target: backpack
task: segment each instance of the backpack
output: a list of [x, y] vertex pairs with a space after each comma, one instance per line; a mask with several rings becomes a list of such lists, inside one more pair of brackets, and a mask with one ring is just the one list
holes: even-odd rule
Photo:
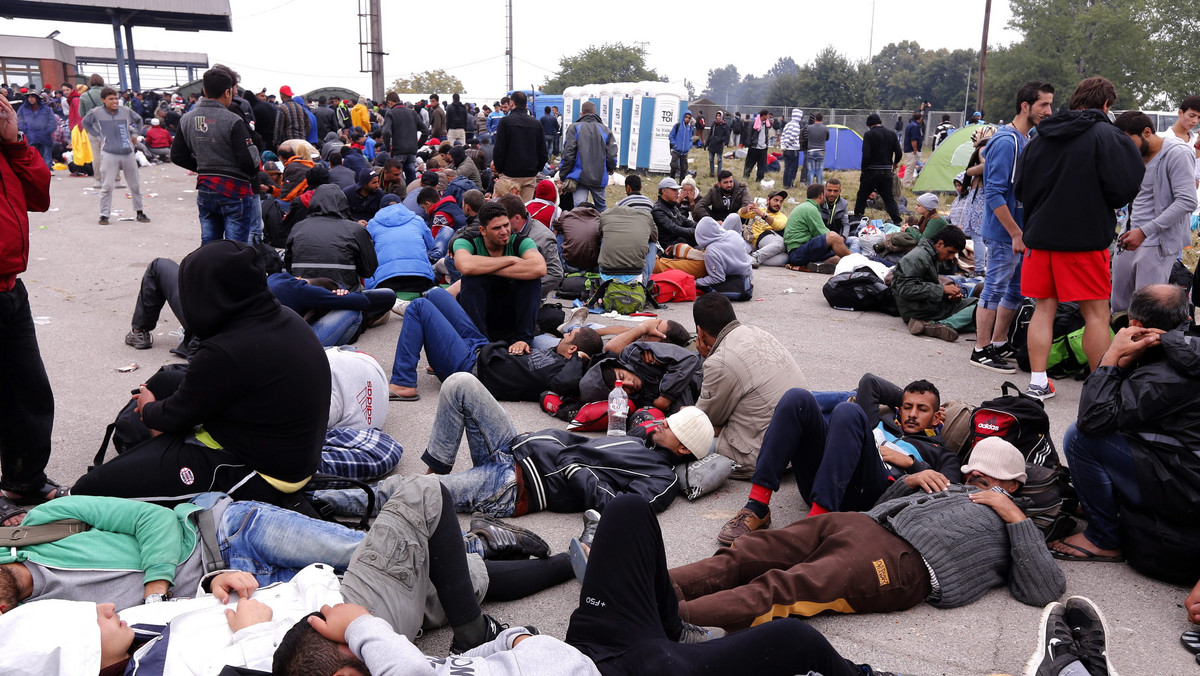
[[609, 280], [603, 285], [599, 301], [602, 308], [606, 311], [614, 311], [620, 314], [625, 315], [643, 311], [647, 302], [647, 288], [638, 281], [628, 283]]
[[[143, 422], [140, 415], [136, 410], [137, 400], [130, 398], [120, 409], [114, 421], [107, 426], [102, 442], [88, 471], [103, 464], [110, 441], [118, 455], [151, 438], [151, 431]], [[160, 374], [178, 372], [177, 378], [181, 379], [188, 366], [187, 364], [166, 364], [159, 369], [155, 376]]]
[[1049, 418], [1045, 411], [1043, 402], [1024, 393], [1013, 383], [1007, 381], [1002, 384], [1002, 396], [983, 402], [973, 415], [973, 436], [972, 447], [986, 437], [997, 436], [1010, 442], [1022, 453], [1028, 464], [1039, 465], [1054, 469], [1059, 466], [1059, 459], [1050, 434]]
[[944, 446], [952, 451], [961, 458], [965, 456], [966, 452], [970, 449], [972, 440], [974, 407], [962, 401], [949, 401], [944, 404], [944, 418], [940, 435]]
[[730, 124], [731, 129], [730, 130], [732, 134], [736, 134], [740, 135], [742, 133], [744, 125], [741, 116], [736, 116]]
[[[1047, 362], [1047, 375], [1055, 379], [1073, 375], [1080, 376], [1088, 372], [1088, 361], [1082, 345], [1083, 340], [1084, 320], [1078, 304], [1071, 302], [1061, 302], [1055, 317], [1051, 347]], [[1018, 367], [1027, 372], [1031, 371], [1027, 346], [1019, 350], [1016, 356]]]
[[1007, 340], [1014, 350], [1021, 350], [1027, 347], [1027, 329], [1036, 308], [1036, 300], [1023, 297], [1009, 330]]
[[564, 276], [556, 293], [557, 298], [568, 300], [589, 300], [602, 285], [600, 274], [591, 272], [574, 272]]
[[836, 309], [859, 311], [878, 311], [894, 316], [899, 316], [892, 289], [869, 268], [860, 268], [852, 271], [834, 275], [822, 286], [822, 292], [830, 306]]
[[742, 302], [751, 300], [753, 295], [753, 286], [751, 276], [733, 275], [729, 275], [724, 281], [709, 288], [709, 292], [718, 293], [725, 296], [734, 302]]
[[1059, 539], [1073, 533], [1078, 523], [1065, 512], [1069, 511], [1068, 499], [1074, 500], [1074, 490], [1070, 483], [1069, 473], [1062, 467], [1051, 468], [1035, 464], [1026, 464], [1027, 478], [1013, 501], [1039, 529], [1043, 534], [1047, 542]]
[[666, 270], [651, 276], [651, 280], [657, 287], [655, 298], [656, 303], [685, 302], [695, 301], [697, 294], [695, 283], [695, 277], [681, 270]]

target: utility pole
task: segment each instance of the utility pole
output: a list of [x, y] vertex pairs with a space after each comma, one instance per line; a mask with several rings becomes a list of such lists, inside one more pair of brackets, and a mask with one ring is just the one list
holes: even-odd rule
[[980, 66], [977, 81], [977, 97], [976, 110], [983, 111], [983, 105], [985, 74], [987, 50], [987, 46], [992, 0], [986, 0], [981, 49], [980, 54]]
[[507, 90], [510, 92], [514, 90], [513, 55], [513, 15], [512, 0], [507, 0], [506, 5], [507, 40], [506, 47], [506, 76]]
[[875, 13], [876, 1], [872, 0], [872, 7], [870, 28], [868, 53], [866, 61], [869, 63], [873, 56], [873, 37], [875, 18]]
[[381, 0], [370, 0], [369, 6], [370, 20], [370, 35], [371, 75], [372, 97], [374, 101], [379, 102], [384, 100], [385, 93], [383, 56], [381, 15]]

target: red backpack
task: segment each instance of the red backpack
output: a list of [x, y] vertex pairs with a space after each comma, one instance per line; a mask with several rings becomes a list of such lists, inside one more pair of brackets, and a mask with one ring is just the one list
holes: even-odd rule
[[689, 302], [697, 299], [697, 290], [695, 284], [695, 277], [681, 270], [673, 270], [669, 269], [651, 276], [651, 281], [655, 283], [657, 287], [654, 297], [656, 302], [660, 303], [677, 302]]

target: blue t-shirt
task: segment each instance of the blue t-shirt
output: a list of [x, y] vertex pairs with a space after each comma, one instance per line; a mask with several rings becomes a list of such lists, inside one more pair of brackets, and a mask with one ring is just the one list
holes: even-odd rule
[[996, 131], [985, 147], [984, 190], [985, 203], [981, 233], [983, 238], [1011, 244], [1011, 237], [996, 216], [994, 211], [998, 206], [1007, 205], [1012, 216], [1018, 227], [1023, 230], [1024, 224], [1023, 206], [1016, 198], [1014, 186], [1016, 169], [1020, 154], [1028, 144], [1029, 138], [1018, 131], [1011, 125], [1006, 125]]

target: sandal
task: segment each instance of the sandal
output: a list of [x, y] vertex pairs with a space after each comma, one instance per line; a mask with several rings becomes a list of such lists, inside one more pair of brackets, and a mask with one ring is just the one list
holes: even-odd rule
[[[15, 504], [27, 505], [34, 506], [42, 504], [56, 498], [63, 497], [69, 494], [69, 489], [47, 478], [43, 485], [34, 491], [28, 493], [33, 493], [33, 497], [28, 497], [26, 492], [23, 491], [20, 498], [13, 498], [1, 495], [0, 497], [11, 501]], [[7, 520], [4, 518], [0, 518], [0, 522]]]
[[1200, 630], [1191, 630], [1183, 632], [1180, 638], [1181, 642], [1187, 651], [1193, 654], [1200, 655]]
[[1060, 540], [1058, 543], [1080, 553], [1078, 554], [1070, 554], [1051, 549], [1051, 554], [1053, 558], [1061, 560], [1087, 562], [1117, 563], [1124, 562], [1124, 557], [1120, 555], [1112, 556], [1107, 556], [1099, 555], [1092, 551]]
[[0, 495], [0, 525], [14, 517], [27, 514], [27, 510], [19, 506], [9, 498]]

